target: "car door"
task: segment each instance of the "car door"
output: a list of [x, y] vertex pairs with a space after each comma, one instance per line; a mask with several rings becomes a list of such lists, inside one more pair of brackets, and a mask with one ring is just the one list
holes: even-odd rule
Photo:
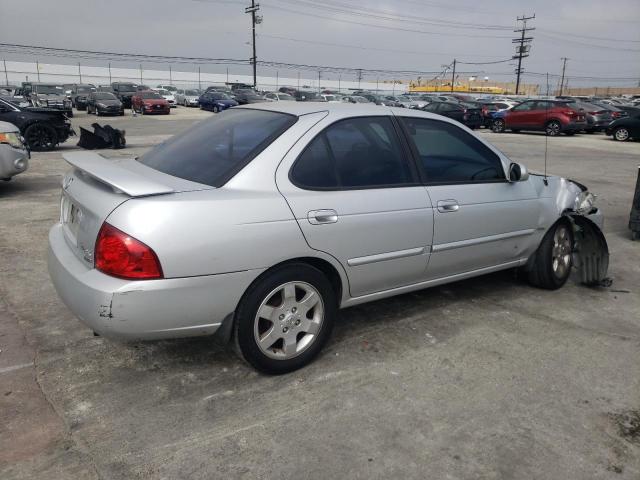
[[461, 122], [463, 121], [464, 111], [463, 107], [459, 105], [447, 102], [440, 103], [438, 112], [445, 116], [453, 119], [457, 121]]
[[536, 191], [531, 181], [507, 182], [503, 161], [498, 153], [476, 137], [453, 123], [434, 119], [402, 117], [402, 122], [415, 154], [434, 209], [434, 235], [427, 277], [433, 279], [509, 264], [516, 265], [530, 254], [535, 241], [540, 213], [540, 205]]
[[505, 119], [507, 128], [520, 128], [535, 127], [537, 122], [535, 118], [536, 114], [534, 110], [535, 108], [535, 101], [526, 101], [510, 109], [505, 116]]
[[355, 297], [416, 283], [424, 278], [433, 234], [433, 215], [431, 204], [424, 188], [420, 184], [415, 165], [393, 119], [387, 115], [336, 119], [337, 114], [329, 116], [315, 126], [291, 149], [278, 169], [276, 176], [277, 185], [287, 201], [309, 246], [332, 256], [342, 264], [348, 277], [351, 296]]

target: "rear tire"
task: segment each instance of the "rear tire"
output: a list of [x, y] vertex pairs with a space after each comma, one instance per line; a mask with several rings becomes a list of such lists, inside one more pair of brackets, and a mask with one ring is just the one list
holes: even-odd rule
[[629, 138], [629, 132], [627, 128], [625, 127], [619, 127], [614, 130], [613, 134], [613, 138], [617, 141], [627, 141]]
[[531, 284], [537, 287], [545, 289], [553, 290], [561, 288], [566, 282], [570, 276], [572, 264], [573, 236], [570, 223], [565, 220], [561, 220], [554, 225], [545, 235], [538, 249], [534, 255], [534, 263], [531, 269], [528, 273], [528, 279]]
[[318, 354], [330, 336], [338, 308], [337, 298], [330, 282], [322, 272], [312, 266], [302, 263], [292, 263], [278, 268], [266, 274], [252, 285], [243, 296], [236, 311], [234, 328], [236, 349], [242, 358], [259, 371], [271, 374], [282, 374], [294, 371], [310, 363]]
[[562, 127], [560, 123], [556, 120], [550, 120], [545, 126], [545, 131], [548, 136], [557, 136], [561, 133]]

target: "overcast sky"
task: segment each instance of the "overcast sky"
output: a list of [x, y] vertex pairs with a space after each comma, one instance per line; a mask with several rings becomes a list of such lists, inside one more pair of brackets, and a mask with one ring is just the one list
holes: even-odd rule
[[[367, 1], [343, 0], [261, 0], [260, 5], [264, 21], [258, 28], [258, 59], [290, 63], [374, 69], [434, 71], [455, 59], [466, 62], [487, 62], [509, 59], [515, 51], [511, 41], [518, 16], [536, 14], [529, 26], [536, 27], [530, 57], [523, 62], [526, 71], [559, 74], [562, 66], [561, 57], [568, 57], [567, 72], [572, 85], [637, 85], [640, 80], [640, 0], [454, 0], [389, 0]], [[250, 0], [0, 0], [0, 42], [75, 49], [178, 56], [245, 59], [250, 57], [250, 18], [243, 10]], [[476, 71], [493, 79], [509, 80], [514, 77], [512, 63], [499, 63], [491, 65], [460, 65], [461, 71]], [[9, 53], [5, 50], [0, 57], [13, 60], [36, 60], [34, 55]], [[38, 57], [41, 62], [72, 63], [78, 59]], [[542, 83], [539, 78], [527, 77], [526, 82]], [[248, 72], [244, 67], [230, 67], [240, 72]], [[262, 68], [261, 73], [270, 74], [273, 70]]]

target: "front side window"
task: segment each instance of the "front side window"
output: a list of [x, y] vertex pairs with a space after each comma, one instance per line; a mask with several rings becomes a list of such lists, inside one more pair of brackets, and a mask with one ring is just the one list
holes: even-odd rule
[[290, 177], [293, 183], [302, 188], [313, 189], [350, 189], [408, 185], [414, 183], [412, 171], [391, 121], [388, 117], [360, 117], [340, 121], [329, 126], [310, 143], [300, 156], [292, 168]]
[[529, 111], [534, 109], [534, 102], [524, 102], [512, 108], [512, 111], [516, 112]]
[[139, 158], [141, 163], [167, 174], [191, 181], [216, 187], [223, 185], [285, 131], [296, 122], [297, 117], [285, 113], [246, 109], [238, 110], [232, 109], [201, 123], [157, 146]]
[[506, 181], [500, 158], [485, 145], [472, 135], [464, 131], [451, 123], [428, 119], [404, 117], [402, 120], [416, 149], [427, 183], [434, 184]]

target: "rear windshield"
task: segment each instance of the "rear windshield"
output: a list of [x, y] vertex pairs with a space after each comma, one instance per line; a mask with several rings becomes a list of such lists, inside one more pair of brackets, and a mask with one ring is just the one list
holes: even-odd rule
[[296, 122], [297, 117], [283, 113], [259, 110], [243, 109], [230, 109], [196, 125], [185, 133], [176, 136], [164, 143], [157, 146], [139, 158], [141, 163], [167, 174], [191, 181], [215, 187], [222, 186], [262, 151], [274, 140]]

